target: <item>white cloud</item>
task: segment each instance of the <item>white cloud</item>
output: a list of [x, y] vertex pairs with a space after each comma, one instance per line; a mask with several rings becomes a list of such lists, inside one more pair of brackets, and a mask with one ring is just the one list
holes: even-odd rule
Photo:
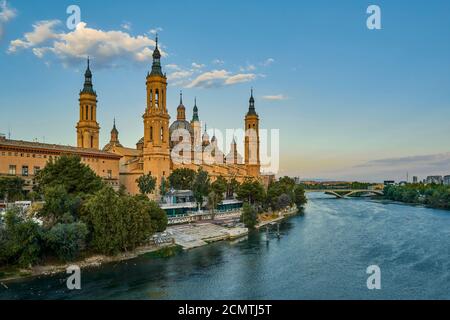
[[191, 76], [193, 73], [190, 71], [176, 71], [169, 74], [168, 75], [168, 80], [177, 80], [184, 79]]
[[178, 65], [174, 64], [169, 64], [165, 65], [165, 68], [172, 70], [179, 70], [181, 69]]
[[201, 88], [218, 87], [227, 85], [231, 85], [239, 83], [246, 82], [256, 79], [256, 74], [237, 74], [233, 75], [231, 72], [224, 70], [215, 70], [202, 73], [189, 83], [185, 86], [188, 88], [200, 87]]
[[193, 62], [192, 65], [193, 68], [196, 69], [201, 69], [205, 67], [205, 65], [203, 64], [199, 64], [195, 62]]
[[10, 46], [8, 52], [13, 53], [20, 49], [25, 48], [31, 48], [41, 44], [51, 39], [55, 39], [59, 37], [59, 35], [55, 33], [54, 28], [56, 26], [61, 22], [57, 20], [47, 20], [45, 21], [40, 21], [34, 24], [33, 25], [33, 31], [25, 33], [23, 39], [18, 39], [11, 41]]
[[132, 24], [129, 22], [125, 22], [121, 24], [121, 28], [126, 29], [124, 30], [130, 31], [132, 27]]
[[251, 65], [248, 65], [244, 67], [240, 67], [239, 69], [241, 72], [252, 71], [256, 70], [256, 67], [254, 65], [250, 64]]
[[285, 100], [288, 98], [282, 94], [277, 94], [279, 95], [268, 95], [261, 97], [265, 100], [272, 101], [278, 101]]
[[154, 35], [158, 33], [158, 32], [162, 32], [163, 30], [163, 28], [159, 27], [149, 30], [149, 34], [150, 33]]
[[214, 64], [219, 65], [224, 65], [225, 63], [223, 60], [219, 59], [215, 59], [211, 62]]
[[17, 11], [13, 8], [9, 7], [7, 2], [8, 1], [4, 0], [0, 2], [0, 39], [1, 39], [4, 33], [4, 29], [6, 24], [13, 19], [17, 15]]
[[[86, 23], [82, 22], [78, 24], [75, 30], [67, 32], [59, 32], [55, 29], [61, 22], [56, 20], [36, 22], [33, 26], [33, 31], [24, 34], [23, 38], [11, 41], [8, 51], [10, 53], [15, 53], [21, 49], [31, 49], [37, 57], [42, 58], [47, 55], [52, 54], [65, 65], [77, 65], [79, 61], [89, 55], [95, 59], [96, 67], [106, 67], [118, 65], [121, 61], [125, 60], [137, 62], [146, 62], [151, 61], [153, 49], [155, 45], [155, 41], [144, 35], [133, 36], [126, 32], [118, 30], [105, 31], [98, 29], [89, 28]], [[163, 50], [161, 55], [166, 56], [166, 54]]]
[[272, 58], [270, 58], [266, 59], [263, 63], [262, 62], [263, 66], [268, 66], [275, 62], [276, 61]]
[[255, 74], [239, 74], [231, 76], [227, 79], [226, 78], [225, 84], [230, 85], [239, 83], [248, 82], [253, 80], [257, 77], [256, 76]]

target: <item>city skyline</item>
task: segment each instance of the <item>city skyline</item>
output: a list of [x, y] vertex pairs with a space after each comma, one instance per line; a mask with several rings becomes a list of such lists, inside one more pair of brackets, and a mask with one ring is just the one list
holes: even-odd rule
[[[45, 135], [45, 142], [76, 145], [76, 137], [71, 129], [78, 115], [77, 95], [82, 86], [85, 57], [90, 55], [98, 99], [101, 147], [107, 143], [114, 118], [121, 120], [117, 124], [123, 145], [133, 146], [142, 135], [142, 122], [137, 126], [136, 118], [141, 116], [145, 107], [145, 76], [150, 68], [155, 32], [159, 32], [163, 55], [163, 68], [169, 79], [167, 105], [173, 120], [181, 89], [189, 117], [196, 97], [201, 116], [211, 129], [240, 128], [250, 88], [255, 87], [256, 108], [263, 118], [261, 128], [280, 129], [280, 174], [312, 178], [377, 181], [388, 179], [404, 180], [407, 170], [411, 176], [445, 175], [450, 172], [450, 154], [445, 139], [449, 134], [450, 101], [448, 73], [450, 69], [450, 45], [441, 39], [450, 34], [450, 24], [444, 16], [450, 5], [444, 2], [403, 5], [379, 1], [383, 16], [383, 30], [369, 30], [365, 27], [367, 2], [353, 1], [327, 11], [328, 1], [305, 4], [291, 4], [281, 7], [272, 3], [251, 1], [218, 8], [203, 1], [188, 4], [180, 2], [152, 3], [139, 2], [131, 8], [119, 3], [113, 3], [106, 8], [99, 4], [79, 1], [82, 23], [73, 31], [66, 27], [68, 0], [56, 4], [45, 0], [36, 8], [17, 1], [0, 1], [0, 65], [3, 72], [0, 81], [3, 93], [0, 97], [0, 132], [7, 134], [10, 129], [14, 139], [42, 141]], [[31, 119], [24, 127], [24, 114]], [[222, 14], [207, 14], [213, 9]]]

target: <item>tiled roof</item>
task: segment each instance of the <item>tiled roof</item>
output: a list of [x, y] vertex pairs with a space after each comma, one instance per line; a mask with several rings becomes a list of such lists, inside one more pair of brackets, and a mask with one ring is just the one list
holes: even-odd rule
[[49, 144], [43, 143], [18, 140], [0, 139], [0, 147], [12, 147], [19, 148], [30, 149], [30, 151], [35, 150], [41, 151], [67, 153], [72, 154], [76, 154], [88, 156], [98, 156], [107, 157], [120, 158], [120, 156], [112, 153], [94, 149], [79, 148], [77, 147], [53, 144]]

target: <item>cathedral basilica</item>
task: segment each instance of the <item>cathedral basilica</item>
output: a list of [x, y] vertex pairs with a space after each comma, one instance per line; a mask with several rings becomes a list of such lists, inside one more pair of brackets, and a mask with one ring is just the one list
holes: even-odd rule
[[[119, 133], [114, 122], [109, 143], [101, 151], [116, 155], [119, 159], [119, 181], [132, 195], [139, 192], [136, 181], [141, 175], [150, 174], [156, 178], [158, 187], [176, 168], [189, 168], [197, 171], [200, 167], [208, 172], [213, 182], [219, 175], [229, 179], [234, 178], [241, 182], [247, 178], [254, 178], [263, 180], [260, 170], [260, 164], [259, 117], [255, 109], [255, 103], [252, 92], [249, 102], [249, 107], [245, 117], [244, 157], [238, 153], [236, 139], [232, 142], [230, 152], [226, 155], [219, 149], [215, 135], [210, 138], [206, 131], [202, 127], [200, 121], [199, 110], [195, 101], [191, 121], [186, 120], [186, 112], [181, 93], [176, 120], [171, 123], [166, 104], [167, 90], [167, 76], [162, 72], [161, 59], [161, 54], [158, 47], [158, 38], [155, 46], [152, 67], [146, 78], [146, 108], [142, 116], [144, 125], [143, 137], [137, 141], [136, 146], [132, 148], [123, 146], [119, 140]], [[77, 147], [81, 148], [99, 150], [99, 133], [100, 127], [96, 119], [97, 103], [97, 93], [93, 90], [92, 75], [88, 61], [84, 86], [80, 93], [79, 101], [80, 111], [80, 118], [77, 124]]]

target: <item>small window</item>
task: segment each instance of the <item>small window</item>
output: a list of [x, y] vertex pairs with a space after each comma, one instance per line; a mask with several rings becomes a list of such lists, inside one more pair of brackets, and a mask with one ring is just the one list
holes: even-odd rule
[[29, 170], [28, 166], [22, 166], [22, 176], [28, 176], [29, 174]]
[[40, 167], [38, 166], [34, 166], [34, 175], [37, 175], [39, 172], [40, 171]]
[[108, 179], [112, 179], [112, 170], [108, 170], [107, 173], [107, 175]]

